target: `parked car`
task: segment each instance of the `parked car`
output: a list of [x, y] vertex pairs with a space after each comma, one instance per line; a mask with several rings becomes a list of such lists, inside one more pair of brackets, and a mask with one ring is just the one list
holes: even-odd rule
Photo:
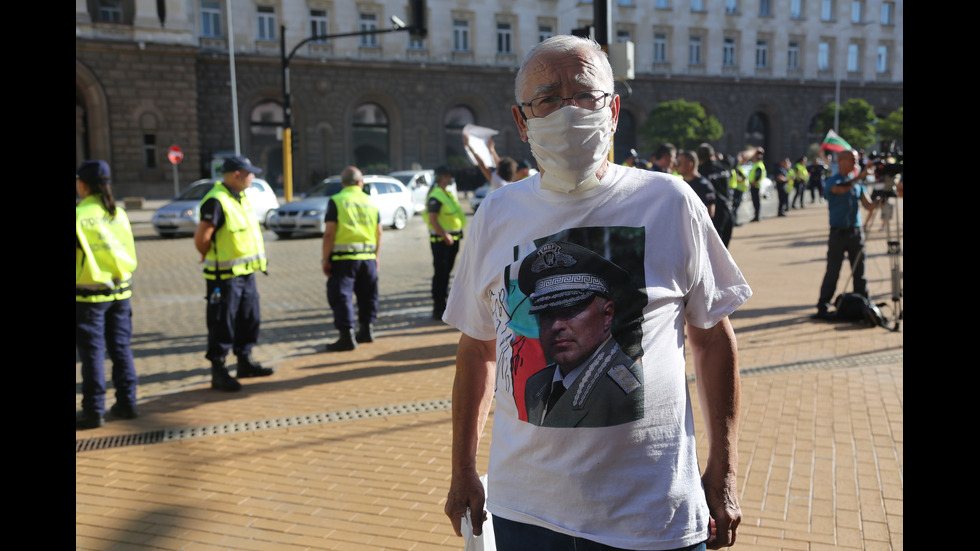
[[[180, 235], [193, 235], [199, 223], [199, 208], [201, 200], [212, 188], [217, 180], [212, 178], [199, 180], [191, 184], [171, 202], [155, 211], [151, 221], [155, 230], [161, 237], [174, 237]], [[268, 228], [268, 217], [280, 206], [278, 200], [270, 185], [264, 180], [255, 177], [252, 184], [245, 192], [256, 213], [256, 218]]]
[[[330, 197], [340, 191], [342, 187], [340, 176], [333, 176], [322, 181], [299, 200], [282, 205], [270, 216], [268, 227], [281, 238], [287, 238], [297, 234], [323, 234], [326, 226], [325, 215]], [[398, 180], [389, 176], [377, 175], [364, 175], [364, 191], [378, 208], [382, 225], [401, 230], [406, 227], [410, 216], [415, 213], [415, 203], [411, 192]]]
[[415, 211], [420, 212], [424, 211], [426, 207], [428, 193], [435, 180], [434, 170], [407, 170], [405, 171], [397, 171], [389, 173], [388, 175], [397, 179], [410, 190], [413, 196], [415, 203]]

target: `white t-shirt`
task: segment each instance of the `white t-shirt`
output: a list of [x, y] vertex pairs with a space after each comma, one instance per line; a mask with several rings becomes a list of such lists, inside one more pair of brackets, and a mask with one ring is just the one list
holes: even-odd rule
[[[714, 229], [702, 202], [688, 185], [676, 177], [611, 164], [598, 188], [571, 194], [541, 190], [539, 175], [512, 184], [487, 196], [473, 220], [443, 319], [477, 340], [496, 340], [496, 404], [490, 456], [488, 508], [493, 515], [628, 549], [668, 549], [692, 545], [707, 540], [709, 515], [700, 482], [691, 407], [685, 377], [684, 324], [710, 329], [751, 297], [751, 291]], [[635, 421], [596, 427], [542, 427], [528, 422], [524, 388], [527, 378], [549, 364], [537, 340], [536, 318], [528, 313], [528, 302], [516, 285], [521, 261], [546, 241], [565, 241], [588, 247], [626, 270], [632, 279], [616, 305], [617, 316], [633, 308], [633, 331], [613, 331], [622, 348], [642, 366], [642, 411]]]

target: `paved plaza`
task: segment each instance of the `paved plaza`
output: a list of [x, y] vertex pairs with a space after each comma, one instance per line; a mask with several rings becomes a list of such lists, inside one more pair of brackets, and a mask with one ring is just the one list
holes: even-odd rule
[[[190, 239], [159, 239], [148, 225], [151, 206], [133, 213], [139, 262], [134, 284], [134, 352], [140, 377], [140, 417], [130, 421], [111, 420], [98, 429], [76, 433], [76, 549], [462, 550], [464, 542], [455, 536], [442, 510], [450, 478], [451, 392], [458, 330], [429, 319], [431, 260], [424, 221], [417, 216], [404, 231], [385, 231], [381, 257], [382, 298], [375, 342], [344, 353], [323, 353], [323, 344], [336, 338], [326, 303], [318, 238], [281, 240], [266, 232], [270, 274], [259, 279], [263, 316], [262, 339], [254, 356], [278, 370], [272, 377], [244, 380], [241, 393], [212, 392], [205, 353], [204, 286], [199, 258]], [[904, 456], [903, 321], [899, 331], [811, 320], [825, 264], [827, 224], [825, 204], [807, 204], [805, 209], [736, 228], [730, 249], [755, 294], [732, 318], [738, 340], [743, 392], [739, 439], [739, 491], [744, 516], [735, 550], [903, 550]], [[890, 264], [883, 231], [877, 221], [868, 237], [868, 280], [875, 302], [891, 302]], [[700, 457], [707, 457], [700, 414], [696, 412]], [[489, 425], [478, 455], [485, 471], [490, 431]], [[80, 369], [76, 358], [76, 410], [80, 409]], [[690, 362], [691, 399], [698, 406]]]

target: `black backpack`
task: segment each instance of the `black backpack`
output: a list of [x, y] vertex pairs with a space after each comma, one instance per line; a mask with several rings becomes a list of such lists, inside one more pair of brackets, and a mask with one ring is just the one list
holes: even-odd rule
[[873, 327], [884, 326], [887, 322], [878, 305], [874, 304], [867, 298], [862, 295], [855, 293], [844, 293], [835, 298], [836, 318], [845, 321], [849, 321], [862, 322]]

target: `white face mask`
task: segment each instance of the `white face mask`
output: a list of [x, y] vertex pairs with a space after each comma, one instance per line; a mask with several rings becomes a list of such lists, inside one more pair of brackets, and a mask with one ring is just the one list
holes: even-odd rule
[[541, 176], [541, 189], [570, 193], [574, 191], [584, 191], [598, 186], [599, 181], [595, 174], [607, 157], [612, 134], [611, 108], [604, 108], [594, 111], [569, 105], [543, 118], [532, 118], [527, 120], [527, 134], [532, 153], [543, 172]]

